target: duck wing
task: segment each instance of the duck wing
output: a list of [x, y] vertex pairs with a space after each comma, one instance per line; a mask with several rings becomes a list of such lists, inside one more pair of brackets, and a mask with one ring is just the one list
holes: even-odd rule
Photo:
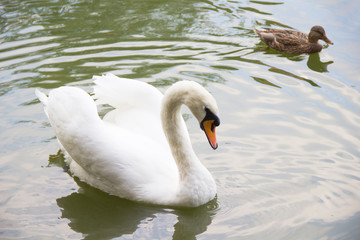
[[306, 34], [300, 32], [289, 30], [279, 29], [275, 29], [259, 30], [255, 29], [254, 32], [258, 34], [261, 40], [270, 47], [281, 52], [294, 53], [302, 53], [306, 51], [309, 46]]
[[307, 35], [303, 33], [295, 31], [287, 30], [281, 30], [277, 31], [272, 32], [275, 36], [276, 41], [280, 43], [281, 44], [288, 46], [296, 46], [304, 44], [308, 43], [307, 42]]

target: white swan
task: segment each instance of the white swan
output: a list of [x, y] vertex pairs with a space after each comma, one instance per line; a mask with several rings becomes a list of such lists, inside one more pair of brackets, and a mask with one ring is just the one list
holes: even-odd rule
[[67, 161], [73, 174], [83, 181], [110, 194], [131, 200], [153, 204], [184, 207], [196, 207], [206, 203], [213, 199], [216, 194], [216, 186], [214, 180], [209, 172], [198, 159], [192, 148], [186, 126], [181, 114], [180, 108], [182, 104], [187, 105], [199, 122], [201, 128], [205, 133], [212, 148], [217, 149], [217, 144], [215, 134], [215, 127], [219, 125], [218, 110], [216, 102], [212, 96], [199, 84], [189, 81], [181, 81], [176, 83], [168, 89], [164, 96], [154, 87], [146, 83], [134, 80], [119, 78], [111, 74], [100, 77], [95, 75], [94, 88], [96, 102], [102, 104], [108, 104], [115, 108], [101, 120], [98, 114], [95, 102], [85, 91], [74, 87], [62, 87], [50, 91], [49, 97], [36, 89], [36, 94], [43, 104], [46, 113], [60, 143], [67, 153]]

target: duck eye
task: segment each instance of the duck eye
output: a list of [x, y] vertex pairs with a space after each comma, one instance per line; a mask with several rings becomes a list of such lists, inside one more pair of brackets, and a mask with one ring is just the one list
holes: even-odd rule
[[315, 32], [321, 35], [324, 35], [323, 32], [322, 32], [319, 30], [315, 31]]

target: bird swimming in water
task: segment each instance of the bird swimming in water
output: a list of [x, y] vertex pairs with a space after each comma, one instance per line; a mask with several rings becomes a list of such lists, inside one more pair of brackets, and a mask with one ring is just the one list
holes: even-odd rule
[[[218, 106], [214, 98], [202, 85], [192, 81], [179, 81], [168, 88], [165, 94], [149, 84], [136, 80], [121, 78], [109, 73], [103, 76], [94, 76], [94, 97], [96, 101], [86, 92], [79, 88], [66, 86], [51, 90], [48, 97], [37, 89], [35, 93], [44, 105], [44, 109], [55, 132], [61, 147], [65, 153], [67, 163], [72, 174], [88, 184], [112, 195], [131, 200], [151, 204], [175, 207], [197, 207], [207, 203], [216, 197], [216, 183], [209, 171], [200, 161], [193, 150], [185, 122], [181, 113], [181, 106], [186, 104], [199, 123], [200, 129], [204, 131], [209, 143], [214, 150], [218, 147], [216, 138], [215, 129], [220, 123]], [[111, 105], [114, 109], [106, 114], [103, 118], [98, 117], [97, 104], [104, 104]]]
[[271, 29], [261, 30], [255, 29], [254, 32], [259, 35], [260, 39], [267, 45], [272, 48], [278, 51], [286, 53], [294, 53], [298, 54], [305, 53], [313, 53], [320, 52], [323, 47], [318, 41], [320, 39], [324, 41], [329, 44], [334, 45], [326, 36], [325, 31], [323, 27], [317, 25], [311, 28], [310, 32], [308, 35], [304, 33], [296, 31], [291, 30], [277, 29]]

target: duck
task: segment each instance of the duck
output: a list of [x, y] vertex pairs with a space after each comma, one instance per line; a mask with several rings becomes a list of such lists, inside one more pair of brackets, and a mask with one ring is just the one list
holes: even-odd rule
[[[130, 200], [149, 204], [176, 207], [197, 207], [212, 201], [216, 196], [216, 186], [214, 178], [208, 170], [198, 158], [193, 150], [187, 128], [181, 113], [181, 106], [186, 105], [198, 121], [200, 128], [205, 134], [208, 142], [214, 150], [218, 147], [215, 131], [216, 127], [220, 125], [219, 112], [216, 100], [206, 89], [197, 82], [183, 80], [175, 83], [163, 94], [155, 87], [142, 81], [118, 77], [109, 73], [101, 76], [93, 76], [94, 89], [93, 96], [78, 87], [64, 86], [51, 90], [48, 95], [36, 88], [35, 93], [44, 106], [44, 110], [59, 142], [61, 148], [64, 152], [71, 173], [82, 181], [109, 194]], [[98, 113], [96, 105], [108, 104], [113, 108], [101, 118]]]
[[312, 27], [308, 35], [304, 33], [296, 31], [291, 30], [279, 29], [271, 29], [261, 30], [255, 29], [254, 32], [259, 35], [260, 39], [267, 45], [271, 48], [281, 52], [288, 53], [302, 54], [305, 53], [309, 54], [319, 52], [323, 49], [322, 45], [318, 42], [319, 38], [329, 44], [333, 45], [333, 42], [329, 40], [322, 26], [317, 25]]

